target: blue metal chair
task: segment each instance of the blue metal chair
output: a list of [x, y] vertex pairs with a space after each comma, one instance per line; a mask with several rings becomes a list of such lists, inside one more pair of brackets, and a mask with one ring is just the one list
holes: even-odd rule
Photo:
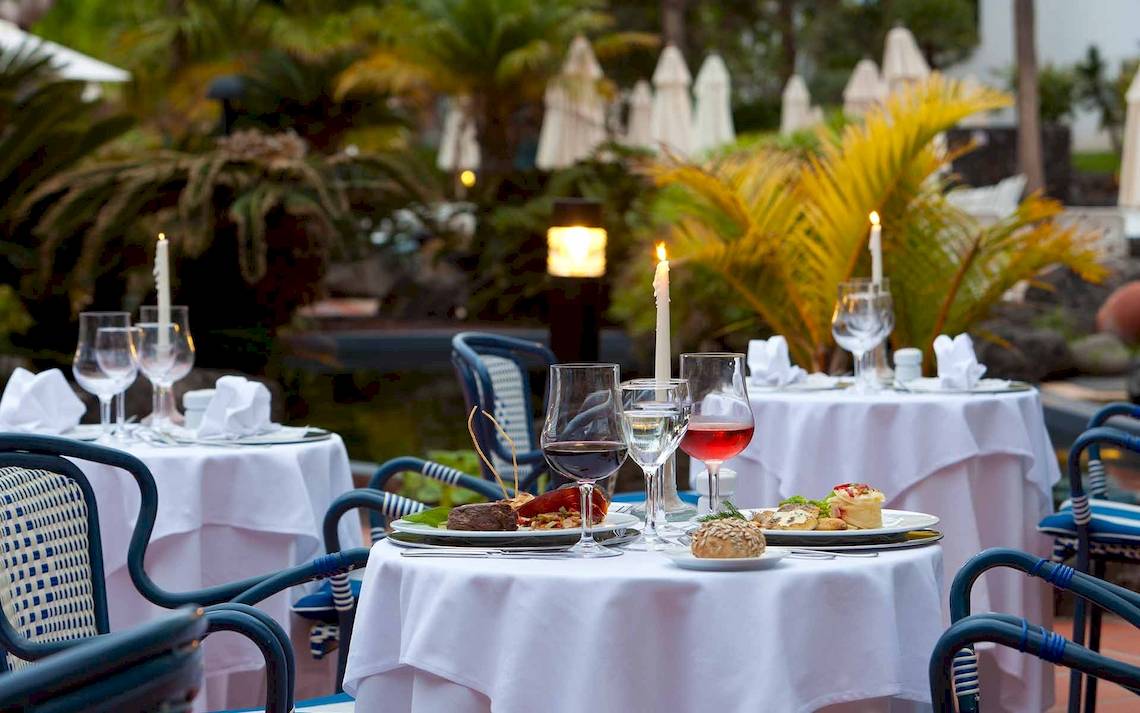
[[[1113, 612], [1140, 628], [1140, 594], [1078, 571], [1067, 565], [1006, 548], [993, 548], [973, 557], [957, 573], [950, 589], [951, 628], [941, 637], [930, 660], [930, 684], [936, 711], [954, 711], [954, 697], [960, 713], [974, 713], [979, 710], [979, 693], [977, 659], [973, 644], [980, 641], [994, 641], [1071, 668], [1075, 675], [1090, 673], [1093, 679], [1103, 678], [1131, 688], [1140, 687], [1140, 668], [1114, 661], [1044, 628], [1030, 625], [1025, 619], [1002, 614], [970, 615], [970, 600], [973, 584], [986, 571], [999, 567], [1017, 569], [1030, 576], [1042, 579], [1056, 588], [1073, 591], [1082, 607], [1085, 601]], [[1081, 703], [1078, 684], [1077, 694], [1070, 693], [1070, 708]]]
[[[1112, 404], [1100, 410], [1090, 422], [1095, 425], [1077, 438], [1069, 450], [1068, 465], [1071, 497], [1062, 504], [1057, 513], [1044, 518], [1038, 526], [1038, 530], [1055, 537], [1054, 560], [1061, 561], [1075, 554], [1079, 571], [1103, 578], [1107, 561], [1140, 562], [1140, 507], [1104, 499], [1106, 480], [1100, 449], [1104, 443], [1140, 453], [1140, 438], [1114, 428], [1098, 425], [1117, 415], [1140, 417], [1140, 409], [1130, 404]], [[1088, 642], [1090, 650], [1099, 651], [1102, 610], [1093, 607], [1088, 622]], [[1078, 599], [1074, 616], [1074, 641], [1084, 645], [1086, 633], [1085, 606], [1083, 601]], [[1070, 687], [1070, 712], [1079, 710], [1082, 676], [1076, 669], [1072, 675]], [[1090, 679], [1084, 693], [1085, 709], [1091, 713], [1095, 711], [1096, 679]], [[1085, 492], [1080, 465], [1081, 455], [1088, 450], [1090, 491]]]
[[[552, 352], [541, 344], [520, 339], [476, 332], [463, 332], [452, 338], [452, 361], [464, 393], [468, 413], [475, 405], [493, 415], [514, 442], [520, 474], [520, 489], [535, 492], [541, 475], [548, 471], [534, 427], [537, 413], [532, 402], [529, 369], [539, 367], [544, 371], [558, 360]], [[511, 448], [508, 442], [487, 419], [477, 418], [474, 427], [479, 445], [506, 480], [508, 473], [513, 473]], [[489, 469], [483, 464], [484, 477], [490, 480], [493, 476]]]
[[347, 571], [365, 565], [368, 551], [363, 548], [324, 555], [309, 563], [271, 574], [190, 592], [167, 592], [156, 585], [145, 572], [145, 557], [157, 512], [157, 490], [151, 473], [140, 460], [122, 451], [63, 438], [0, 433], [0, 571], [4, 576], [0, 580], [0, 647], [4, 649], [0, 670], [13, 670], [74, 645], [78, 641], [109, 632], [97, 504], [87, 479], [70, 458], [114, 466], [131, 474], [140, 492], [140, 511], [127, 552], [128, 571], [138, 591], [152, 603], [171, 609], [189, 605], [206, 606], [209, 630], [237, 631], [254, 641], [266, 657], [269, 680], [267, 710], [274, 713], [291, 711], [294, 675], [291, 642], [273, 618], [252, 606], [268, 596], [313, 579], [332, 578], [336, 588], [347, 588]]
[[207, 631], [207, 620], [202, 609], [184, 609], [126, 631], [85, 640], [26, 669], [0, 676], [0, 711], [20, 711], [26, 713], [78, 713], [96, 710], [181, 713], [191, 710], [191, 702], [200, 686], [203, 670], [200, 641]]

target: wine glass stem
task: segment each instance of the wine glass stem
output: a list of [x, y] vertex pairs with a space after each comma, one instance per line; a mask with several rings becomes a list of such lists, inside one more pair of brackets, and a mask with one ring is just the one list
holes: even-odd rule
[[654, 542], [660, 540], [660, 529], [663, 523], [662, 486], [661, 467], [643, 467], [646, 484], [646, 523], [643, 535], [647, 541]]
[[110, 437], [112, 433], [111, 411], [112, 401], [112, 397], [99, 396], [100, 406], [100, 421], [104, 436]]
[[582, 534], [579, 542], [579, 546], [586, 547], [593, 547], [595, 543], [592, 531], [592, 493], [595, 487], [593, 482], [579, 482], [580, 508], [582, 528]]
[[126, 389], [118, 394], [115, 398], [116, 417], [115, 421], [116, 425], [115, 430], [117, 437], [121, 438], [125, 438], [126, 434], [125, 428], [126, 422], [125, 411]]
[[714, 462], [706, 462], [709, 482], [710, 513], [719, 513], [721, 506], [721, 502], [719, 490], [719, 471], [721, 463], [718, 461]]

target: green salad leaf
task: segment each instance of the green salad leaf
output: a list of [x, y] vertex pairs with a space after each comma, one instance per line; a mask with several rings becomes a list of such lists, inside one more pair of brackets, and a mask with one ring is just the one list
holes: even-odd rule
[[410, 522], [427, 525], [433, 527], [439, 527], [446, 524], [451, 507], [441, 506], [428, 509], [420, 512], [405, 516], [403, 519]]

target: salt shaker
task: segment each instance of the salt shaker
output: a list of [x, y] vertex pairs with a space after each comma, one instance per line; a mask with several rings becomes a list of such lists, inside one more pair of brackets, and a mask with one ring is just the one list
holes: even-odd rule
[[895, 351], [894, 356], [895, 371], [894, 369], [895, 381], [903, 384], [920, 378], [922, 374], [922, 352], [914, 348], [905, 348]]

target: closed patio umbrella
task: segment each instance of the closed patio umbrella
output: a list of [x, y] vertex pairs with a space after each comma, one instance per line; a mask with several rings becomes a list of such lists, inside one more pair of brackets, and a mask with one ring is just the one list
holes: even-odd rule
[[475, 124], [467, 109], [470, 101], [464, 100], [454, 101], [450, 103], [445, 119], [437, 157], [437, 166], [444, 171], [477, 170], [480, 163], [480, 149], [477, 141]]
[[735, 135], [731, 110], [730, 79], [726, 65], [718, 54], [712, 53], [703, 63], [694, 83], [695, 111], [693, 142], [695, 151], [709, 150], [735, 141]]
[[844, 103], [843, 108], [845, 113], [855, 116], [862, 115], [881, 103], [886, 96], [887, 89], [876, 64], [870, 58], [864, 58], [857, 63], [843, 92]]
[[786, 135], [808, 126], [812, 123], [811, 99], [805, 81], [798, 75], [793, 74], [789, 79], [782, 94], [780, 133]]
[[0, 20], [0, 50], [10, 51], [22, 48], [32, 48], [39, 54], [47, 57], [59, 76], [64, 79], [82, 81], [92, 83], [122, 83], [130, 81], [131, 76], [129, 72], [81, 53], [77, 51], [26, 32], [11, 22]]
[[922, 54], [912, 33], [900, 23], [890, 30], [886, 37], [882, 67], [883, 77], [891, 94], [903, 89], [910, 84], [924, 79], [930, 75], [930, 68]]
[[1136, 74], [1126, 94], [1127, 110], [1120, 176], [1120, 185], [1118, 203], [1120, 207], [1140, 208], [1140, 73]]
[[604, 75], [587, 39], [580, 35], [573, 40], [560, 74], [548, 85], [545, 100], [546, 109], [540, 134], [536, 165], [545, 170], [563, 168], [587, 157], [606, 139], [605, 103], [596, 86]]
[[680, 50], [671, 44], [664, 49], [652, 77], [654, 91], [651, 132], [654, 142], [660, 147], [683, 158], [687, 157], [693, 150], [693, 137], [692, 104], [689, 94], [691, 76]]
[[649, 82], [645, 80], [639, 80], [635, 85], [629, 99], [629, 111], [626, 130], [623, 141], [627, 146], [649, 149], [655, 148], [652, 135], [652, 124], [653, 96]]

